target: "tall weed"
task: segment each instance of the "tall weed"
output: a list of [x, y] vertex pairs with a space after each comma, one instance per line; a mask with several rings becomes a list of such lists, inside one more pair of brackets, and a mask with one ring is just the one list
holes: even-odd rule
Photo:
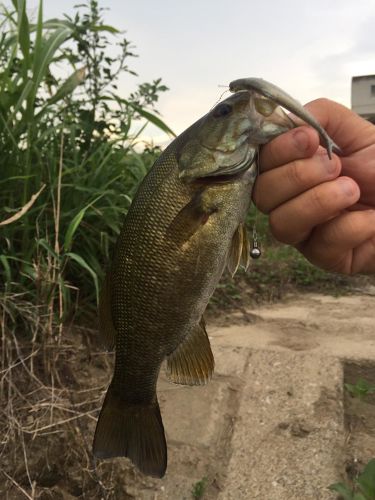
[[[114, 241], [137, 186], [159, 153], [158, 148], [148, 147], [141, 153], [134, 147], [144, 126], [151, 122], [167, 134], [174, 135], [155, 110], [159, 95], [167, 89], [159, 79], [138, 85], [137, 90], [125, 97], [119, 94], [117, 87], [119, 77], [125, 73], [131, 79], [135, 74], [127, 63], [135, 56], [131, 43], [115, 28], [105, 24], [102, 11], [96, 0], [89, 0], [77, 7], [73, 16], [66, 15], [61, 19], [44, 20], [42, 0], [35, 21], [29, 18], [26, 0], [12, 0], [11, 8], [0, 7], [0, 351], [0, 432], [1, 477], [0, 496], [7, 496], [10, 489], [28, 498], [37, 498], [46, 483], [41, 476], [45, 470], [50, 482], [49, 457], [51, 442], [59, 451], [52, 454], [52, 460], [64, 459], [57, 437], [63, 434], [68, 441], [79, 427], [85, 437], [84, 428], [97, 410], [102, 387], [79, 391], [68, 368], [73, 341], [88, 365], [90, 350], [67, 331], [70, 319], [83, 311], [85, 315], [95, 310], [100, 282]], [[102, 483], [97, 480], [92, 458], [84, 439], [80, 438], [80, 445], [74, 446], [74, 456], [87, 461], [85, 485], [90, 484], [104, 498]], [[97, 498], [97, 492], [87, 496]]]
[[3, 293], [28, 293], [28, 300], [39, 306], [43, 304], [60, 324], [70, 313], [78, 292], [89, 309], [95, 306], [99, 284], [110, 249], [137, 185], [159, 152], [153, 147], [141, 154], [133, 148], [140, 130], [150, 121], [168, 134], [173, 133], [160, 118], [154, 107], [160, 95], [166, 88], [159, 78], [151, 83], [143, 83], [125, 99], [117, 90], [118, 77], [126, 72], [131, 78], [135, 73], [128, 67], [128, 60], [135, 56], [131, 43], [115, 28], [104, 23], [102, 10], [96, 0], [91, 0], [76, 8], [75, 15], [43, 21], [43, 4], [40, 0], [36, 23], [31, 22], [27, 15], [26, 0], [13, 0], [13, 10], [2, 9], [0, 27], [0, 152], [1, 156], [0, 197], [0, 274]]

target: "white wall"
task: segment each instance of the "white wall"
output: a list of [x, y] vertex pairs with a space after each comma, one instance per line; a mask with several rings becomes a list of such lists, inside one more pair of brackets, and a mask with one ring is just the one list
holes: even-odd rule
[[370, 115], [375, 114], [375, 75], [369, 75], [371, 76], [357, 77], [352, 78], [352, 94], [351, 99], [352, 105], [352, 109], [359, 114], [367, 118]]

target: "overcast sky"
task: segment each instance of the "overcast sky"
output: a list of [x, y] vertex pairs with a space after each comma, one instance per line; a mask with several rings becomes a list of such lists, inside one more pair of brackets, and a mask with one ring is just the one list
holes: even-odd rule
[[[126, 32], [127, 38], [133, 42], [139, 57], [128, 62], [139, 75], [138, 79], [127, 75], [122, 81], [120, 91], [125, 97], [139, 83], [161, 77], [170, 90], [162, 97], [158, 108], [167, 124], [178, 133], [210, 109], [224, 91], [218, 85], [226, 85], [233, 79], [250, 76], [262, 77], [273, 82], [304, 103], [320, 96], [328, 97], [350, 106], [351, 76], [375, 73], [375, 0], [259, 0], [238, 0], [234, 1], [212, 0], [100, 0], [100, 5], [110, 9], [105, 14], [106, 22]], [[73, 6], [81, 0], [44, 0], [45, 18], [60, 17], [64, 13], [73, 14]], [[31, 8], [37, 4], [37, 0], [28, 0], [27, 5]]]

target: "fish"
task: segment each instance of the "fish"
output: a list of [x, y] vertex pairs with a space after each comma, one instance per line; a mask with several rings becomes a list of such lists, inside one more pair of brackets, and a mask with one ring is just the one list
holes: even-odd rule
[[242, 90], [254, 91], [258, 94], [260, 94], [283, 107], [316, 129], [324, 143], [325, 143], [329, 158], [332, 159], [332, 151], [341, 156], [343, 150], [329, 137], [327, 133], [317, 120], [297, 101], [287, 93], [276, 85], [261, 78], [250, 77], [248, 78], [243, 78], [232, 81], [229, 85], [230, 92], [235, 92]]
[[204, 385], [211, 379], [214, 368], [214, 359], [207, 334], [203, 314], [226, 266], [233, 275], [241, 264], [247, 269], [249, 262], [249, 239], [244, 225], [257, 172], [257, 157], [259, 146], [295, 126], [276, 103], [252, 91], [239, 90], [215, 106], [174, 140], [159, 157], [139, 187], [126, 216], [116, 244], [112, 261], [101, 290], [99, 304], [99, 331], [109, 350], [115, 348], [115, 363], [113, 377], [107, 391], [97, 423], [93, 445], [93, 455], [101, 459], [119, 456], [128, 457], [142, 473], [159, 478], [164, 476], [167, 466], [167, 444], [156, 389], [157, 380], [162, 363], [166, 360], [166, 375], [175, 384]]

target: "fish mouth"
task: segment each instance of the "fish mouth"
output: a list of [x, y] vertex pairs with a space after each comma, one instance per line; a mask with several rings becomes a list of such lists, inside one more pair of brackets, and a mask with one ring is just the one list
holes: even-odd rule
[[234, 151], [230, 150], [217, 149], [201, 144], [201, 151], [207, 152], [202, 154], [203, 158], [207, 156], [209, 162], [213, 163], [215, 167], [211, 172], [208, 168], [203, 168], [198, 163], [198, 168], [193, 168], [180, 170], [179, 174], [179, 178], [186, 182], [194, 182], [201, 181], [206, 183], [213, 182], [228, 182], [240, 176], [250, 168], [256, 157], [257, 147], [250, 142], [250, 134], [247, 133], [240, 136], [237, 140], [237, 147]]
[[222, 184], [226, 184], [230, 183], [239, 179], [243, 176], [244, 172], [248, 171], [251, 166], [255, 162], [253, 161], [250, 165], [242, 170], [237, 172], [238, 173], [226, 174], [220, 175], [219, 173], [214, 176], [206, 176], [198, 177], [192, 182], [196, 185], [203, 185]]
[[234, 177], [238, 177], [242, 175], [245, 171], [249, 169], [252, 164], [254, 163], [257, 149], [253, 148], [248, 144], [247, 150], [245, 156], [240, 160], [236, 163], [229, 165], [225, 165], [219, 166], [216, 170], [198, 178], [200, 180], [212, 180], [213, 177], [215, 180], [233, 180]]

